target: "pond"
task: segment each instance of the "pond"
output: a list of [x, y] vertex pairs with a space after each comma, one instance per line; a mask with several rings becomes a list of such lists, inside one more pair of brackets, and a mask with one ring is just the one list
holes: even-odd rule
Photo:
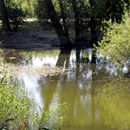
[[[34, 104], [34, 111], [40, 111], [40, 107], [47, 111], [53, 104], [67, 104], [68, 109], [66, 113], [65, 111], [64, 123], [61, 130], [130, 130], [130, 79], [123, 76], [119, 76], [119, 73], [117, 67], [108, 61], [104, 63], [101, 58], [97, 59], [96, 63], [92, 63], [92, 49], [84, 49], [82, 50], [63, 51], [57, 50], [29, 51], [7, 50], [1, 50], [0, 52], [2, 57], [6, 64], [10, 64], [19, 67], [25, 67], [32, 68], [30, 72], [22, 70], [23, 72], [16, 73], [15, 75], [11, 74], [9, 80], [14, 79], [22, 85], [29, 94], [29, 98], [33, 100]], [[43, 67], [42, 69], [50, 68], [49, 74], [44, 74], [37, 72], [33, 73], [33, 69], [39, 68]], [[51, 74], [51, 70], [55, 69], [56, 67], [60, 67], [60, 72], [55, 73]], [[52, 123], [56, 120], [52, 118], [50, 121]], [[19, 69], [17, 67], [16, 71]]]

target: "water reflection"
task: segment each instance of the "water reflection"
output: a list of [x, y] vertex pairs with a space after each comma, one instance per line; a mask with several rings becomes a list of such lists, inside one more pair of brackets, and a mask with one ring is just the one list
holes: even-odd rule
[[[63, 128], [63, 130], [125, 130], [130, 129], [130, 98], [129, 94], [130, 86], [130, 80], [126, 78], [121, 79], [117, 81], [116, 77], [118, 73], [118, 69], [117, 66], [111, 63], [108, 57], [105, 62], [101, 54], [97, 55], [97, 59], [93, 59], [93, 51], [90, 49], [81, 50], [77, 48], [76, 50], [70, 50], [66, 51], [60, 50], [47, 51], [35, 52], [27, 52], [9, 50], [16, 54], [9, 55], [9, 57], [15, 57], [15, 63], [13, 58], [10, 62], [19, 65], [34, 67], [48, 66], [53, 67], [57, 66], [62, 68], [62, 72], [57, 75], [49, 76], [44, 76], [24, 74], [19, 74], [16, 79], [24, 86], [26, 90], [29, 94], [30, 99], [34, 99], [34, 108], [39, 111], [40, 107], [46, 110], [55, 104], [65, 103], [69, 104], [70, 108], [69, 112], [67, 113]], [[50, 124], [56, 121], [57, 117], [49, 119]], [[7, 54], [5, 60], [7, 60], [8, 58]], [[65, 68], [67, 70], [65, 73]], [[95, 63], [92, 61], [95, 60]]]
[[32, 57], [32, 64], [31, 62], [30, 66], [35, 67], [42, 67], [44, 64], [44, 66], [47, 65], [45, 66], [55, 67], [56, 66], [56, 62], [58, 58], [58, 56], [52, 56], [54, 57], [50, 56], [45, 56], [47, 57], [40, 57], [42, 58], [36, 57]]
[[41, 77], [40, 76], [36, 76], [25, 74], [21, 74], [23, 75], [19, 75], [17, 78], [18, 82], [24, 86], [25, 88], [25, 90], [28, 94], [30, 99], [34, 102], [33, 105], [34, 103], [34, 108], [32, 108], [36, 111], [40, 111], [42, 109], [43, 105], [43, 100], [41, 94], [41, 89], [39, 83]]

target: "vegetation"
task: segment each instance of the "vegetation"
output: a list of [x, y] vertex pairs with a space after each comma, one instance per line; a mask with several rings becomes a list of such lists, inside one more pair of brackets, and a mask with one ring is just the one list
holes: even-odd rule
[[107, 57], [107, 56], [111, 58], [113, 62], [120, 63], [118, 64], [128, 63], [130, 59], [130, 34], [129, 36], [130, 32], [130, 18], [127, 16], [122, 24], [117, 24], [111, 25], [111, 27], [103, 39], [99, 44], [98, 50], [100, 50], [103, 55]]
[[[73, 30], [75, 30], [75, 39], [76, 41], [81, 40], [79, 41], [88, 40], [91, 44], [91, 46], [98, 41], [102, 34], [101, 30], [102, 26], [103, 28], [107, 26], [106, 21], [116, 22], [117, 23], [121, 23], [123, 19], [123, 16], [127, 10], [129, 10], [130, 1], [128, 0], [100, 0], [96, 1], [92, 0], [84, 0], [86, 1], [80, 0], [32, 0], [34, 1], [27, 0], [29, 1], [21, 0], [11, 0], [7, 1], [5, 0], [1, 0], [0, 7], [1, 11], [1, 17], [3, 28], [4, 31], [8, 31], [12, 30], [17, 31], [19, 23], [21, 22], [23, 18], [32, 17], [38, 17], [39, 20], [41, 24], [41, 26], [45, 26], [47, 24], [53, 26], [59, 38], [62, 47], [63, 46], [71, 46], [71, 38], [69, 30], [70, 26], [73, 26]], [[12, 22], [13, 23], [13, 27], [11, 27]]]
[[4, 77], [1, 81], [0, 86], [0, 130], [7, 129], [26, 129], [27, 126], [28, 128], [29, 113], [30, 109], [29, 107], [30, 105], [29, 100], [27, 96], [24, 91], [20, 88], [20, 86], [12, 84], [7, 85], [7, 81]]
[[[62, 126], [64, 115], [67, 109], [67, 105], [65, 103], [63, 104], [55, 105], [55, 104], [51, 107], [50, 111], [43, 112], [41, 108], [40, 114], [39, 112], [31, 111], [31, 107], [33, 107], [33, 105], [29, 99], [28, 96], [22, 88], [18, 85], [14, 83], [12, 83], [8, 84], [6, 78], [4, 78], [1, 80], [0, 87], [0, 130], [7, 129], [12, 130], [10, 129], [19, 130], [27, 130], [36, 128], [34, 129], [44, 129], [45, 126], [46, 128], [46, 121], [47, 123], [50, 119], [50, 118], [55, 118], [55, 123], [54, 121], [54, 126], [49, 126], [48, 130], [53, 128], [57, 129]], [[57, 116], [56, 116], [57, 114], [59, 115]]]
[[[26, 61], [21, 64], [26, 66], [17, 66], [3, 62], [4, 63], [0, 66], [0, 70], [12, 75], [15, 76], [23, 71], [29, 75], [43, 75], [42, 79], [47, 79], [47, 75], [51, 75], [49, 80], [58, 79], [56, 84], [59, 91], [61, 91], [59, 85], [60, 84], [59, 79], [66, 79], [68, 74], [68, 81], [74, 77], [81, 77], [79, 78], [90, 76], [93, 80], [98, 74], [98, 69], [93, 67], [89, 67], [84, 76], [80, 76], [80, 66], [84, 70], [84, 66], [80, 65], [81, 62], [86, 63], [88, 56], [95, 64], [96, 59], [95, 56], [91, 56], [81, 50], [81, 46], [85, 44], [88, 47], [92, 47], [96, 46], [96, 48], [105, 58], [108, 57], [115, 63], [122, 64], [126, 67], [124, 70], [128, 70], [128, 74], [129, 76], [130, 55], [130, 13], [129, 15], [130, 7], [130, 0], [0, 0], [0, 46], [3, 47], [11, 48], [11, 46], [16, 49], [16, 44], [21, 49], [24, 45], [26, 49], [32, 49], [34, 44], [37, 45], [34, 47], [42, 49], [43, 44], [48, 50], [49, 46], [60, 47], [61, 51], [50, 52], [54, 55], [59, 54], [58, 56], [55, 68], [42, 66], [41, 68], [31, 68], [28, 61], [31, 60], [31, 55], [36, 53], [34, 52], [28, 53], [27, 59], [24, 59], [27, 53], [15, 53], [15, 51], [9, 51], [5, 50], [1, 52], [0, 62], [5, 60], [8, 62], [13, 61], [18, 63], [20, 61]], [[66, 108], [66, 104], [59, 105], [43, 113], [42, 108], [41, 109], [40, 114], [29, 109], [33, 107], [25, 91], [17, 84], [8, 82], [4, 77], [0, 84], [0, 130], [7, 129], [21, 130], [32, 129], [51, 129], [53, 127], [45, 128], [47, 122], [50, 120], [56, 121], [54, 128], [61, 127], [63, 120], [62, 114]], [[103, 111], [107, 112], [112, 108], [111, 115], [117, 112], [117, 116], [120, 120], [114, 118], [110, 120], [122, 125], [126, 121], [130, 119], [129, 117], [123, 115], [125, 111], [120, 111], [120, 109], [128, 108], [125, 101], [122, 100], [123, 108], [119, 103], [119, 99], [124, 98], [119, 96], [122, 96], [115, 93], [110, 94], [111, 91], [116, 93], [117, 86], [121, 88], [121, 84], [116, 86], [112, 83], [106, 85], [109, 89], [101, 89], [102, 93], [99, 95], [99, 99], [96, 105], [103, 106]], [[68, 73], [65, 77], [61, 73], [65, 73], [69, 65], [70, 54], [73, 47], [76, 47], [76, 56], [73, 56], [73, 60], [76, 72], [72, 75]], [[81, 78], [77, 83], [81, 89], [85, 86], [80, 82]], [[57, 37], [51, 33], [47, 33], [48, 29], [50, 31], [55, 30]], [[113, 123], [107, 121], [106, 116], [103, 120], [108, 125]], [[87, 95], [80, 97], [83, 102]], [[107, 68], [113, 69], [113, 64]], [[118, 103], [118, 109], [116, 109], [116, 103]], [[30, 20], [28, 19], [35, 19], [35, 22]], [[100, 68], [105, 67], [99, 64]], [[104, 101], [107, 102], [104, 106]], [[52, 62], [54, 60], [48, 59]], [[129, 111], [127, 113], [130, 117]], [[91, 98], [87, 99], [91, 101]], [[90, 89], [91, 87], [86, 86]], [[39, 64], [36, 59], [37, 64]], [[63, 67], [62, 71], [61, 65]], [[124, 88], [121, 91], [123, 92]]]

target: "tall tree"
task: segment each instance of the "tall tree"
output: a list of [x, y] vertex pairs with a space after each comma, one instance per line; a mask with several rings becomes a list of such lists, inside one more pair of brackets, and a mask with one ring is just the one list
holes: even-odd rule
[[4, 0], [0, 0], [0, 11], [2, 22], [2, 26], [4, 31], [10, 31], [11, 29], [9, 22], [9, 20], [7, 11]]
[[46, 8], [49, 16], [55, 29], [58, 36], [60, 40], [61, 46], [65, 47], [66, 46], [70, 46], [70, 40], [68, 36], [66, 36], [63, 28], [60, 22], [60, 18], [59, 18], [55, 9], [51, 0], [44, 0], [45, 2]]

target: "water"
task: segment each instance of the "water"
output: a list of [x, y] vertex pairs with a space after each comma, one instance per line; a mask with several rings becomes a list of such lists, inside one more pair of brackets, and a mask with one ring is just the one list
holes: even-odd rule
[[[90, 50], [73, 51], [65, 52], [60, 52], [60, 50], [40, 51], [32, 51], [28, 52], [24, 51], [8, 50], [1, 50], [1, 54], [7, 63], [11, 63], [18, 66], [27, 66], [31, 68], [36, 68], [44, 66], [55, 67], [57, 66], [62, 67], [62, 71], [57, 75], [43, 75], [35, 74], [31, 75], [28, 73], [21, 73], [14, 77], [20, 84], [22, 84], [29, 95], [29, 98], [34, 101], [34, 111], [40, 111], [40, 108], [47, 110], [54, 104], [61, 104], [66, 103], [69, 110], [65, 112], [64, 123], [61, 130], [130, 130], [130, 79], [126, 77], [118, 77], [118, 71], [117, 67], [109, 62], [105, 65], [100, 58], [97, 60], [97, 64], [92, 63], [92, 51]], [[52, 124], [56, 119], [55, 117], [49, 120]], [[67, 68], [67, 70], [64, 69]]]

